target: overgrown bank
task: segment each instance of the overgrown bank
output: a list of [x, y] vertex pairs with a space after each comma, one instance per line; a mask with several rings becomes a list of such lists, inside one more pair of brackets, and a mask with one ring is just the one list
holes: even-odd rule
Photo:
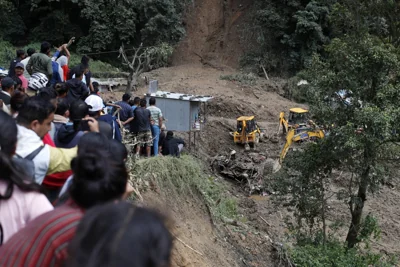
[[205, 202], [215, 219], [237, 219], [237, 205], [235, 200], [227, 194], [223, 184], [218, 182], [216, 178], [209, 175], [203, 170], [201, 162], [189, 155], [184, 155], [180, 158], [168, 157], [157, 157], [130, 163], [132, 173], [131, 180], [135, 188], [139, 188], [139, 191], [148, 190], [155, 187], [159, 189], [162, 194], [167, 194], [167, 197], [178, 200], [185, 200], [184, 196]]

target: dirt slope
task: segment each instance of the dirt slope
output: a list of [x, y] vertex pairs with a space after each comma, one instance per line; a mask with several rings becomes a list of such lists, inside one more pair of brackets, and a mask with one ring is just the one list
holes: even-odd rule
[[202, 60], [212, 62], [215, 64], [222, 64], [237, 67], [239, 58], [243, 53], [248, 43], [244, 37], [243, 31], [247, 24], [250, 12], [247, 11], [252, 7], [253, 0], [204, 0], [200, 1], [193, 1], [193, 4], [188, 5], [185, 21], [187, 34], [178, 46], [174, 54], [173, 59], [174, 65], [198, 62]]
[[146, 206], [154, 208], [160, 211], [168, 217], [171, 221], [172, 230], [175, 237], [173, 257], [173, 266], [182, 267], [212, 267], [216, 266], [231, 267], [241, 266], [236, 262], [239, 262], [239, 256], [229, 243], [216, 231], [206, 208], [200, 199], [195, 199], [188, 196], [186, 201], [178, 201], [170, 199], [161, 193], [157, 193], [153, 191], [148, 191], [143, 195], [144, 201]]
[[[205, 206], [197, 199], [188, 199], [183, 202], [168, 203], [165, 198], [154, 192], [144, 194], [146, 205], [154, 206], [168, 214], [174, 221], [174, 228], [178, 237], [191, 247], [201, 252], [204, 256], [199, 255], [177, 241], [174, 266], [264, 266], [277, 266], [270, 240], [284, 244], [286, 228], [284, 219], [292, 214], [282, 207], [275, 207], [272, 202], [271, 195], [261, 196], [249, 196], [248, 191], [244, 190], [245, 184], [227, 180], [225, 182], [231, 195], [236, 198], [239, 211], [248, 228], [242, 228], [224, 224], [219, 229], [215, 228]], [[285, 81], [260, 79], [255, 86], [248, 87], [236, 82], [221, 80], [219, 76], [234, 73], [228, 68], [224, 71], [196, 64], [161, 69], [144, 74], [152, 79], [159, 79], [160, 90], [185, 93], [216, 96], [209, 104], [208, 120], [198, 140], [196, 148], [193, 152], [208, 166], [210, 157], [230, 152], [233, 148], [239, 153], [245, 153], [242, 147], [234, 145], [229, 134], [235, 127], [235, 117], [242, 115], [256, 115], [261, 127], [266, 129], [268, 135], [276, 132], [279, 112], [299, 105], [279, 96]], [[365, 214], [371, 211], [378, 217], [382, 232], [382, 239], [372, 243], [373, 248], [384, 253], [400, 255], [399, 237], [400, 216], [398, 205], [400, 198], [398, 185], [393, 190], [384, 185], [378, 193], [369, 196], [365, 209]], [[329, 204], [328, 221], [340, 221], [344, 223], [337, 236], [344, 240], [349, 221], [349, 214], [347, 204], [332, 197]], [[258, 151], [271, 158], [277, 157], [283, 145], [283, 139], [277, 143], [267, 142], [260, 144]], [[346, 178], [342, 176], [332, 191], [347, 187]], [[104, 94], [105, 99], [120, 100], [122, 92]], [[143, 87], [135, 95], [142, 96], [148, 90]], [[187, 141], [188, 135], [178, 133]]]

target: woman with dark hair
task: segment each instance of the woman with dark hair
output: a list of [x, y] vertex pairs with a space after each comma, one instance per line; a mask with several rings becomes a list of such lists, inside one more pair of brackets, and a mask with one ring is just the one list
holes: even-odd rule
[[172, 244], [172, 237], [162, 218], [158, 213], [144, 208], [136, 207], [129, 203], [125, 202], [112, 203], [94, 208], [87, 212], [81, 221], [77, 229], [76, 234], [69, 246], [69, 259], [66, 267], [93, 267], [120, 266], [143, 267], [169, 267], [170, 263]]
[[[70, 199], [63, 205], [50, 212], [44, 214], [35, 219], [24, 228], [16, 234], [4, 245], [0, 249], [0, 266], [4, 267], [11, 266], [63, 266], [67, 256], [67, 247], [70, 241], [73, 237], [77, 226], [85, 211], [94, 206], [121, 199], [125, 192], [128, 178], [128, 174], [125, 165], [122, 163], [114, 161], [108, 150], [100, 149], [105, 144], [98, 143], [91, 149], [85, 150], [78, 154], [77, 158], [71, 163], [74, 177], [72, 184], [69, 190]], [[102, 134], [96, 133], [88, 133], [87, 135], [97, 136]], [[108, 142], [101, 138], [93, 137], [104, 142]]]
[[17, 140], [17, 127], [12, 117], [0, 110], [0, 223], [2, 231], [0, 234], [0, 245], [5, 242], [14, 234], [24, 227], [27, 223], [40, 215], [53, 209], [51, 204], [41, 192], [41, 187], [37, 184], [32, 182], [28, 182], [26, 178], [13, 162], [12, 158], [15, 153]]
[[29, 96], [24, 92], [19, 90], [15, 90], [13, 96], [11, 97], [10, 104], [11, 110], [11, 114], [15, 119], [17, 116], [19, 111], [22, 107], [24, 103], [24, 102]]
[[[122, 164], [127, 160], [128, 154], [126, 147], [121, 143], [115, 140], [108, 140], [106, 136], [102, 134], [95, 134], [90, 133], [83, 135], [78, 144], [78, 155], [89, 152], [93, 150], [97, 150], [98, 149], [108, 151], [113, 159], [117, 162]], [[60, 202], [63, 202], [70, 197], [69, 196], [68, 189], [72, 183], [73, 177], [74, 176], [70, 176], [63, 186], [59, 194]], [[128, 193], [131, 190], [127, 188]], [[74, 164], [74, 159], [71, 164]]]

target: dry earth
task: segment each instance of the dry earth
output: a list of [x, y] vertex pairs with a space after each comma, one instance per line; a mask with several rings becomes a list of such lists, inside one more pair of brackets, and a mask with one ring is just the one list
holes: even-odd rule
[[[185, 202], [175, 202], [168, 199], [165, 195], [154, 192], [144, 193], [145, 204], [157, 208], [173, 219], [173, 228], [176, 236], [203, 255], [198, 254], [177, 241], [175, 243], [174, 266], [278, 266], [271, 240], [277, 243], [285, 243], [287, 230], [284, 223], [284, 217], [292, 215], [284, 207], [277, 207], [272, 203], [271, 196], [249, 196], [243, 185], [234, 181], [227, 181], [220, 177], [219, 181], [226, 185], [231, 196], [237, 200], [239, 211], [246, 227], [238, 227], [227, 224], [214, 224], [206, 208], [200, 199], [187, 198]], [[225, 67], [223, 71], [201, 65], [183, 65], [174, 67], [161, 69], [145, 74], [150, 78], [159, 80], [160, 90], [203, 95], [211, 95], [216, 98], [209, 104], [207, 122], [195, 147], [192, 146], [192, 153], [208, 165], [211, 157], [229, 152], [233, 149], [244, 154], [244, 149], [233, 144], [229, 132], [235, 128], [235, 117], [242, 115], [255, 115], [261, 126], [270, 134], [276, 133], [278, 127], [277, 120], [280, 111], [286, 111], [290, 108], [298, 105], [280, 96], [284, 83], [279, 79], [267, 81], [261, 78], [255, 86], [243, 86], [239, 83], [221, 80], [219, 76], [234, 73], [232, 69]], [[368, 199], [365, 209], [365, 214], [371, 212], [377, 216], [382, 230], [382, 240], [372, 242], [373, 248], [384, 253], [400, 255], [400, 214], [398, 206], [400, 199], [399, 189], [397, 185], [392, 189], [383, 185], [380, 191]], [[327, 217], [329, 221], [342, 221], [345, 226], [338, 232], [339, 238], [344, 239], [349, 221], [349, 214], [346, 205], [332, 197]], [[283, 139], [278, 143], [264, 142], [256, 149], [271, 158], [277, 158], [283, 145]], [[331, 187], [334, 191], [346, 186], [346, 177], [342, 177]], [[123, 93], [104, 93], [104, 98], [117, 101]], [[136, 94], [141, 96], [147, 91], [143, 86]], [[187, 135], [181, 134], [187, 140]]]

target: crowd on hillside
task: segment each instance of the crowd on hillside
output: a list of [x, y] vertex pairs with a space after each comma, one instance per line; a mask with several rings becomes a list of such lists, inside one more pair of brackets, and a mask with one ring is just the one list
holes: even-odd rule
[[70, 57], [67, 44], [61, 46], [51, 56], [51, 44], [43, 42], [39, 53], [32, 49], [17, 51], [17, 57], [11, 62], [8, 77], [1, 77], [0, 109], [0, 266], [152, 266], [156, 267], [169, 266], [172, 243], [172, 237], [162, 217], [156, 212], [135, 206], [124, 201], [131, 192], [126, 162], [129, 153], [121, 140], [124, 132], [134, 140], [134, 156], [169, 155], [179, 157], [184, 141], [175, 137], [172, 131], [166, 132], [162, 111], [156, 106], [156, 99], [152, 96], [147, 103], [146, 98], [136, 97], [132, 99], [129, 94], [124, 94], [121, 101], [114, 103], [105, 103], [101, 97], [98, 83], [92, 81], [88, 56], [83, 56], [80, 64], [71, 68], [68, 64]]

